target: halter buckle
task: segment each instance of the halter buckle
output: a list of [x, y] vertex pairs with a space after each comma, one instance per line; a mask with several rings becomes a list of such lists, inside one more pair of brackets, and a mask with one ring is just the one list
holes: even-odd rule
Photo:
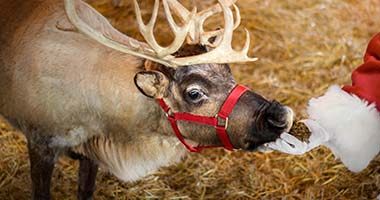
[[214, 117], [218, 120], [217, 121], [216, 127], [224, 127], [224, 129], [227, 129], [228, 127], [228, 123], [229, 119], [228, 117], [224, 118], [218, 115], [218, 114]]
[[172, 113], [170, 108], [166, 111], [168, 112], [164, 112], [164, 115], [168, 118], [174, 118], [173, 111]]

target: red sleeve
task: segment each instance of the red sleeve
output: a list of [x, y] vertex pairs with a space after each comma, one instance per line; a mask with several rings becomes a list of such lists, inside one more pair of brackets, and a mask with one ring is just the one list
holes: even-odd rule
[[346, 92], [354, 94], [361, 98], [366, 100], [370, 103], [376, 103], [376, 107], [380, 112], [380, 33], [378, 33], [370, 42], [367, 48], [364, 58], [364, 63], [355, 70], [352, 74], [352, 86], [344, 86], [343, 88]]

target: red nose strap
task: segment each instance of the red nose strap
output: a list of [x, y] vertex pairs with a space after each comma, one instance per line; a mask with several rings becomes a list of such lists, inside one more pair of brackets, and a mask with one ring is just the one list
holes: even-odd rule
[[[199, 152], [204, 149], [208, 148], [223, 147], [228, 150], [233, 150], [233, 146], [230, 141], [227, 133], [228, 123], [228, 118], [238, 100], [245, 92], [249, 90], [247, 87], [241, 85], [237, 85], [231, 92], [225, 101], [218, 113], [215, 117], [211, 117], [195, 115], [188, 113], [169, 113], [170, 107], [165, 103], [163, 99], [156, 99], [164, 111], [172, 127], [174, 132], [179, 140], [183, 143], [188, 150], [192, 152]], [[177, 124], [177, 120], [192, 122], [205, 125], [214, 126], [217, 134], [221, 141], [224, 146], [200, 146], [194, 147], [187, 143], [183, 137], [179, 129]]]

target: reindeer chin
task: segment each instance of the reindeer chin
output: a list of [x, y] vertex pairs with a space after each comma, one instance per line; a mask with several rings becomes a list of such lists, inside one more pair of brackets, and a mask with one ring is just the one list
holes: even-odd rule
[[269, 153], [273, 152], [273, 149], [270, 148], [264, 145], [259, 145], [261, 146], [257, 147], [256, 151], [258, 152], [265, 153]]

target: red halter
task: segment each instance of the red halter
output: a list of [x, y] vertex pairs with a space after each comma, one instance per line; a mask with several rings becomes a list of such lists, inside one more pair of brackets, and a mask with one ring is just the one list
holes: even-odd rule
[[[227, 98], [218, 113], [215, 117], [211, 117], [195, 115], [188, 113], [173, 113], [169, 114], [170, 107], [165, 103], [163, 99], [156, 99], [164, 111], [172, 127], [174, 132], [179, 140], [183, 143], [188, 150], [192, 152], [199, 152], [204, 149], [209, 148], [219, 147], [223, 147], [228, 150], [233, 150], [233, 147], [230, 141], [226, 130], [228, 126], [228, 118], [234, 107], [239, 98], [249, 89], [246, 87], [241, 85], [237, 85], [232, 91]], [[200, 146], [194, 147], [187, 143], [181, 134], [177, 124], [177, 120], [187, 121], [212, 126], [214, 126], [217, 134], [221, 141], [224, 146]]]

